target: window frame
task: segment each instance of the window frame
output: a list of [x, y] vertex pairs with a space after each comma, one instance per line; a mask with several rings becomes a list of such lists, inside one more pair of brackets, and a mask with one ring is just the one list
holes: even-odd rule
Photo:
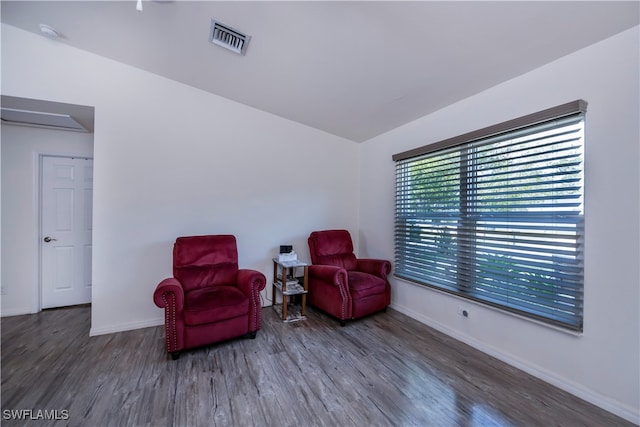
[[[461, 151], [458, 163], [460, 185], [458, 199], [460, 208], [459, 229], [465, 229], [464, 221], [471, 221], [468, 213], [473, 207], [474, 184], [465, 185], [462, 183], [473, 183], [472, 174], [465, 176], [467, 171], [476, 169], [467, 167], [475, 158], [470, 155], [465, 155], [469, 148], [485, 140], [504, 135], [515, 134], [524, 129], [543, 125], [548, 122], [578, 117], [584, 129], [585, 116], [587, 104], [583, 99], [571, 102], [475, 131], [393, 155], [392, 158], [397, 166], [416, 160], [421, 160], [443, 153]], [[464, 236], [468, 239], [455, 238], [457, 261], [448, 259], [441, 273], [452, 285], [431, 284], [421, 279], [416, 279], [399, 267], [394, 270], [395, 277], [448, 293], [521, 316], [579, 333], [583, 332], [584, 282], [584, 269], [583, 264], [579, 273], [579, 281], [574, 284], [576, 292], [571, 294], [575, 299], [575, 315], [566, 315], [569, 320], [546, 313], [525, 312], [511, 304], [497, 302], [485, 296], [479, 298], [473, 289], [482, 287], [471, 279], [471, 286], [463, 286], [459, 276], [464, 275], [470, 277], [476, 273], [468, 268], [476, 269], [480, 258], [476, 249], [460, 249], [464, 244], [472, 248], [479, 235], [477, 223], [465, 225], [474, 232]], [[396, 266], [405, 264], [399, 261], [399, 256], [404, 256], [403, 261], [407, 262], [409, 250], [407, 246], [397, 248], [406, 238], [408, 227], [403, 228], [397, 224], [403, 219], [399, 217], [399, 176], [396, 180], [395, 246]], [[577, 251], [584, 252], [584, 210], [575, 217]], [[584, 151], [581, 156], [580, 174], [584, 175]], [[460, 262], [460, 256], [468, 257], [472, 253], [473, 261]], [[584, 198], [584, 179], [580, 186], [582, 205]], [[427, 240], [415, 240], [408, 238], [415, 244], [422, 244]], [[405, 232], [399, 237], [399, 228]], [[584, 137], [580, 140], [584, 149]], [[550, 265], [555, 269], [557, 261]], [[500, 289], [516, 286], [512, 284]]]

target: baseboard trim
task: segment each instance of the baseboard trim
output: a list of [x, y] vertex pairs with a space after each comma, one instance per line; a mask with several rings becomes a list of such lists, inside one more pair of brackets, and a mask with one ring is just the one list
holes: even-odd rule
[[637, 425], [640, 425], [640, 413], [629, 407], [591, 390], [581, 385], [558, 376], [536, 366], [525, 362], [509, 354], [466, 335], [460, 333], [437, 321], [422, 314], [402, 306], [391, 304], [390, 308], [394, 309], [449, 336], [521, 370], [531, 375], [578, 397], [601, 408]]
[[97, 328], [91, 327], [89, 334], [91, 336], [96, 336], [101, 335], [121, 332], [144, 328], [151, 327], [159, 326], [164, 324], [164, 318], [158, 318], [152, 319], [127, 323], [115, 325], [109, 325], [102, 327]]
[[0, 310], [0, 317], [8, 317], [22, 315], [31, 314], [35, 313], [30, 309], [32, 308], [24, 308], [20, 309], [6, 309]]

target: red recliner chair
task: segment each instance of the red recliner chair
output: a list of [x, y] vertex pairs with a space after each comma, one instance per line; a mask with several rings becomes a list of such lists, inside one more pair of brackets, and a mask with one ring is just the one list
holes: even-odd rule
[[343, 327], [347, 320], [359, 318], [375, 312], [385, 310], [390, 303], [390, 287], [387, 277], [391, 270], [391, 263], [385, 260], [373, 259], [357, 259], [353, 251], [353, 246], [351, 236], [347, 230], [313, 231], [308, 239], [312, 264], [308, 269], [308, 303], [339, 319]]
[[253, 340], [261, 326], [261, 301], [259, 293], [266, 286], [266, 277], [259, 271], [238, 268], [238, 260], [236, 240], [233, 235], [186, 236], [177, 238], [173, 248], [173, 278], [167, 278], [159, 283], [154, 293], [154, 303], [165, 310], [166, 351], [171, 354], [174, 360], [178, 358], [181, 350], [198, 347], [249, 334]]

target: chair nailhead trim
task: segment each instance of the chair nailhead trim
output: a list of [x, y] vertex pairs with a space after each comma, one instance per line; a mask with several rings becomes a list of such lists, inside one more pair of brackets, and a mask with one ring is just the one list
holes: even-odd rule
[[253, 316], [253, 322], [252, 329], [250, 329], [250, 332], [258, 331], [261, 317], [261, 310], [257, 309], [259, 301], [259, 294], [255, 286], [252, 290], [252, 300], [251, 298]]
[[[167, 295], [171, 293], [166, 292], [162, 294], [162, 299], [165, 304], [165, 335], [167, 352], [177, 351], [177, 346], [176, 315], [176, 311], [175, 298], [171, 298], [171, 304], [167, 300]], [[173, 347], [171, 344], [171, 337], [173, 337]]]
[[346, 313], [345, 313], [348, 300], [347, 294], [345, 292], [344, 286], [338, 286], [339, 289], [342, 297], [342, 303], [341, 312], [342, 310], [341, 320], [345, 320], [346, 318]]

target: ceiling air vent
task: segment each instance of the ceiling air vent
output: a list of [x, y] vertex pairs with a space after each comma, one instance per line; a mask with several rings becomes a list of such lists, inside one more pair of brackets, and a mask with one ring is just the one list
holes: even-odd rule
[[209, 38], [210, 42], [228, 49], [239, 54], [244, 55], [251, 36], [245, 35], [229, 26], [212, 19], [211, 24]]

